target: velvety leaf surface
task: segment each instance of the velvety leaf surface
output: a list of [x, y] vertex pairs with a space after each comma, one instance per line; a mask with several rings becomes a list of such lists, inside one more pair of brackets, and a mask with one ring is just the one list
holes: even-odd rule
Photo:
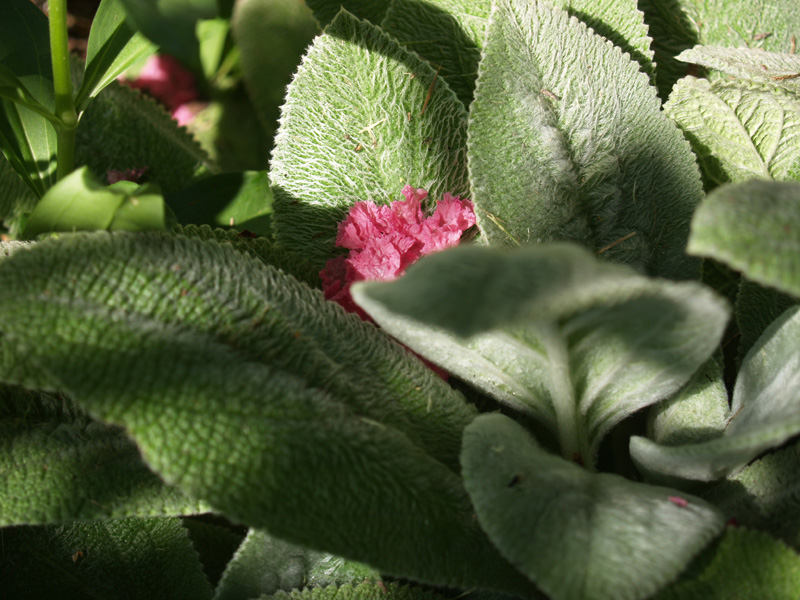
[[785, 53], [769, 52], [755, 48], [730, 48], [718, 46], [706, 46], [698, 45], [679, 54], [676, 58], [684, 62], [691, 63], [714, 69], [735, 77], [765, 83], [784, 88], [795, 93], [800, 92], [800, 56]]
[[365, 19], [377, 25], [382, 21], [391, 3], [391, 0], [306, 0], [306, 4], [312, 9], [314, 16], [322, 27], [326, 26], [333, 20], [342, 8], [353, 15], [360, 19]]
[[710, 358], [675, 395], [659, 403], [652, 408], [648, 417], [648, 438], [657, 443], [665, 445], [676, 445], [704, 441], [717, 437], [723, 433], [730, 415], [727, 391], [723, 382], [721, 369], [715, 358]]
[[800, 6], [793, 0], [680, 0], [680, 5], [698, 33], [698, 44], [731, 47], [752, 47], [774, 52], [791, 52], [793, 47], [792, 37], [797, 35], [800, 24]]
[[294, 590], [290, 592], [280, 591], [273, 595], [261, 595], [258, 600], [396, 600], [443, 600], [443, 596], [433, 591], [396, 583], [384, 584], [380, 582], [366, 582], [357, 585], [349, 584], [338, 586], [318, 587], [308, 588], [301, 590]]
[[656, 596], [656, 600], [727, 600], [733, 598], [762, 598], [766, 600], [787, 600], [795, 597], [800, 586], [800, 556], [780, 542], [762, 532], [735, 527], [728, 528], [715, 550], [711, 561], [699, 576], [690, 581], [673, 586]]
[[85, 108], [89, 101], [133, 64], [156, 51], [156, 46], [138, 32], [127, 22], [122, 0], [104, 0], [100, 5], [92, 22], [87, 50], [85, 75], [82, 86], [77, 92], [75, 103], [79, 113]]
[[[228, 564], [244, 540], [246, 531], [241, 531], [219, 524], [219, 518], [215, 515], [196, 515], [182, 518], [183, 525], [187, 530], [193, 546], [198, 553], [205, 574], [210, 584], [215, 590]], [[212, 520], [217, 522], [208, 522]]]
[[275, 266], [296, 279], [305, 283], [312, 287], [316, 285], [319, 280], [318, 272], [309, 266], [303, 258], [288, 252], [278, 247], [270, 240], [264, 237], [250, 237], [229, 229], [213, 229], [209, 226], [202, 226], [189, 225], [175, 227], [173, 231], [178, 235], [203, 240], [213, 240], [224, 246], [230, 246], [243, 253], [251, 255], [268, 264]]
[[428, 189], [429, 198], [439, 200], [445, 192], [464, 196], [468, 190], [465, 150], [466, 114], [463, 105], [429, 65], [407, 51], [378, 28], [343, 11], [313, 43], [287, 93], [272, 159], [270, 176], [275, 194], [276, 240], [289, 250], [302, 253], [321, 268], [332, 255], [339, 221], [343, 220], [350, 206], [356, 202], [370, 200], [381, 203], [402, 198], [400, 191], [407, 184]]
[[395, 281], [354, 284], [352, 297], [388, 332], [429, 360], [474, 385], [497, 400], [525, 412], [561, 436], [562, 451], [567, 458], [577, 452], [589, 465], [604, 434], [626, 415], [675, 393], [712, 354], [724, 328], [728, 313], [723, 301], [699, 284], [649, 280], [622, 266], [598, 261], [582, 248], [566, 244], [554, 244], [511, 252], [467, 246], [432, 255], [413, 265], [405, 276]]
[[367, 580], [378, 581], [382, 578], [378, 572], [362, 564], [350, 562], [332, 555], [303, 548], [275, 538], [265, 532], [252, 529], [226, 570], [215, 594], [215, 600], [246, 600], [263, 595], [272, 595], [281, 590], [286, 592], [307, 587], [336, 586], [348, 583], [357, 584]]
[[[34, 100], [52, 112], [55, 105], [47, 18], [37, 7], [27, 0], [6, 0], [0, 4], [0, 63], [16, 75]], [[0, 99], [0, 147], [10, 163], [37, 197], [41, 197], [56, 180], [56, 132], [52, 123], [33, 111], [7, 99]]]
[[[417, 53], [437, 68], [441, 66], [440, 74], [467, 107], [471, 104], [481, 51], [485, 42], [489, 16], [492, 4], [491, 0], [473, 0], [466, 2], [455, 0], [393, 0], [380, 26], [399, 40], [404, 47]], [[564, 1], [555, 0], [552, 5], [564, 9], [633, 56], [646, 72], [652, 72], [652, 52], [641, 14], [632, 0], [606, 0], [599, 2], [590, 0]]]
[[[290, 83], [305, 50], [319, 32], [319, 27], [310, 10], [303, 2], [287, 2], [283, 0], [238, 0], [235, 5], [231, 26], [237, 44], [241, 51], [240, 61], [247, 90], [270, 143], [278, 127], [278, 120], [286, 92], [286, 87]], [[269, 40], [268, 48], [264, 44], [264, 40]]]
[[49, 523], [117, 517], [189, 514], [207, 510], [203, 503], [189, 499], [176, 489], [166, 486], [142, 461], [135, 443], [120, 429], [93, 421], [65, 398], [34, 392], [3, 384], [0, 388], [0, 526]]
[[707, 80], [687, 76], [676, 85], [664, 111], [683, 129], [697, 154], [705, 177], [711, 186], [727, 182], [740, 182], [755, 178], [786, 179], [792, 166], [800, 157], [800, 144], [796, 141], [800, 131], [800, 96], [768, 84], [722, 81], [711, 83]]
[[704, 496], [710, 502], [716, 505], [729, 518], [733, 518], [740, 525], [759, 529], [779, 538], [796, 550], [800, 549], [800, 482], [797, 477], [800, 466], [800, 445], [795, 443], [787, 447], [767, 455], [748, 466], [735, 475], [729, 476]]
[[692, 222], [692, 230], [687, 251], [695, 255], [713, 258], [729, 265], [750, 279], [796, 296], [800, 296], [800, 264], [797, 259], [800, 248], [800, 182], [749, 181], [741, 184], [721, 187], [707, 196], [696, 212]]
[[747, 353], [771, 323], [777, 319], [785, 310], [798, 303], [798, 299], [789, 295], [742, 278], [736, 300], [735, 309], [737, 325], [740, 332], [740, 336], [737, 357], [740, 364]]
[[81, 521], [57, 526], [8, 528], [0, 530], [4, 559], [0, 564], [0, 577], [6, 597], [21, 600], [40, 600], [44, 598], [57, 598], [65, 600], [84, 600], [88, 598], [126, 598], [146, 600], [202, 600], [211, 598], [211, 591], [195, 552], [179, 518], [128, 518], [97, 521]]
[[743, 361], [734, 390], [730, 417], [723, 436], [706, 442], [676, 446], [663, 446], [641, 437], [632, 437], [630, 447], [633, 460], [646, 470], [666, 475], [704, 481], [718, 479], [745, 465], [763, 451], [780, 445], [800, 431], [800, 350], [796, 342], [800, 333], [800, 308], [790, 308], [768, 328]]
[[611, 260], [626, 263], [646, 273], [681, 279], [698, 276], [699, 263], [683, 253], [690, 217], [702, 193], [695, 160], [680, 132], [661, 113], [659, 100], [646, 75], [621, 51], [560, 9], [521, 0], [499, 0], [493, 12], [470, 115], [469, 136], [469, 166], [478, 223], [490, 244], [523, 244], [565, 239], [581, 242]]
[[102, 234], [72, 236], [11, 255], [0, 266], [0, 330], [19, 352], [52, 375], [95, 417], [125, 426], [137, 442], [147, 463], [166, 480], [237, 522], [263, 528], [290, 541], [369, 563], [383, 571], [443, 585], [478, 585], [525, 594], [529, 585], [499, 556], [471, 518], [471, 506], [457, 474], [461, 432], [475, 414], [458, 393], [382, 333], [296, 281], [254, 259], [210, 243], [158, 235]]
[[76, 134], [76, 165], [89, 167], [96, 176], [103, 179], [109, 170], [147, 169], [141, 182], [157, 183], [165, 194], [181, 189], [192, 181], [197, 171], [206, 166], [208, 158], [195, 140], [171, 118], [164, 108], [153, 100], [114, 82], [101, 92], [89, 106], [81, 119]]
[[502, 414], [480, 415], [466, 430], [462, 455], [465, 484], [472, 500], [480, 523], [504, 555], [554, 600], [635, 599], [647, 597], [679, 574], [687, 564], [724, 526], [721, 514], [699, 498], [680, 495], [674, 490], [632, 482], [617, 475], [591, 473], [579, 466], [542, 450], [520, 425]]

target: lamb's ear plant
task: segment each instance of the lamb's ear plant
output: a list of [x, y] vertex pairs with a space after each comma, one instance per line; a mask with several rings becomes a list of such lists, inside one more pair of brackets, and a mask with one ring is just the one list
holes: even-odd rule
[[[794, 1], [777, 2], [772, 22], [740, 11], [742, 3], [494, 0], [316, 0], [286, 13], [301, 37], [268, 37], [275, 1], [103, 0], [92, 28], [86, 65], [58, 53], [46, 18], [27, 0], [0, 3], [0, 203], [9, 239], [0, 248], [0, 584], [11, 598], [373, 599], [540, 598], [558, 600], [794, 598], [800, 586], [800, 445], [800, 273], [796, 259], [800, 228], [800, 63], [794, 53], [800, 14]], [[154, 102], [114, 83], [117, 75], [168, 37], [174, 31], [172, 52], [202, 72], [237, 52], [254, 110], [268, 130], [282, 102], [269, 171], [224, 173]], [[284, 98], [261, 79], [265, 64], [279, 71], [308, 28], [311, 10], [322, 31], [301, 56]], [[101, 184], [107, 170], [148, 167], [148, 183]], [[406, 264], [444, 231], [461, 245]], [[741, 17], [740, 36], [752, 47], [732, 49], [726, 10]], [[328, 297], [347, 291], [351, 315], [319, 291], [322, 268]], [[355, 266], [367, 263], [378, 280], [369, 282]], [[57, 30], [58, 0], [51, 0], [51, 25]], [[677, 78], [686, 60], [695, 76]]]

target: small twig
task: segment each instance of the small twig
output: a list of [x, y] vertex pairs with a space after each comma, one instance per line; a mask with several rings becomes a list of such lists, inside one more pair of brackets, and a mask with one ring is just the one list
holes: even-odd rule
[[772, 79], [776, 81], [783, 81], [800, 77], [800, 73], [793, 73], [795, 74], [790, 74], [777, 76], [773, 76]]
[[603, 247], [597, 253], [598, 255], [603, 253], [620, 243], [629, 239], [636, 235], [637, 232], [634, 231]]
[[439, 73], [441, 69], [441, 66], [439, 66], [431, 83], [421, 110], [420, 116], [424, 115], [425, 112], [433, 93], [434, 87], [438, 79]]

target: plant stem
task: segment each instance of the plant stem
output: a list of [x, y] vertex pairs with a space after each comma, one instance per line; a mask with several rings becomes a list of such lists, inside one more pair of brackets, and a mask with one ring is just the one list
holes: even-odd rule
[[67, 7], [67, 0], [49, 0], [49, 27], [52, 63], [55, 99], [55, 113], [61, 124], [56, 126], [57, 136], [57, 180], [61, 179], [74, 169], [75, 135], [78, 121], [74, 103], [68, 46]]

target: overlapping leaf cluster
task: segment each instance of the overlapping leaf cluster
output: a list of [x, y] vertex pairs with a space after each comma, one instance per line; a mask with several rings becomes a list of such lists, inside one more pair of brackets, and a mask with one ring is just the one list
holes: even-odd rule
[[[800, 15], [791, 1], [769, 17], [741, 12], [742, 2], [682, 2], [477, 0], [308, 0], [322, 29], [302, 58], [286, 95], [259, 81], [261, 66], [285, 64], [266, 44], [274, 0], [242, 0], [233, 11], [233, 32], [249, 54], [243, 66], [256, 109], [267, 124], [283, 101], [270, 172], [202, 176], [207, 157], [152, 104], [112, 84], [117, 73], [169, 33], [183, 61], [204, 68], [193, 22], [225, 19], [224, 3], [192, 1], [190, 14], [175, 13], [176, 0], [104, 0], [76, 99], [83, 112], [78, 157], [87, 167], [55, 186], [51, 131], [36, 111], [50, 102], [44, 58], [31, 72], [0, 39], [2, 178], [17, 170], [40, 201], [25, 233], [95, 229], [28, 244], [5, 242], [0, 262], [0, 580], [13, 597], [97, 597], [128, 590], [134, 598], [447, 598], [466, 595], [564, 599], [726, 598], [745, 589], [753, 597], [790, 598], [800, 584], [796, 442], [800, 429], [800, 273], [795, 259], [800, 239], [800, 62], [789, 50]], [[475, 243], [424, 258], [399, 280], [356, 284], [352, 297], [380, 327], [360, 321], [321, 297], [316, 273], [334, 255], [337, 226], [356, 201], [391, 202], [406, 184], [472, 199], [480, 227]], [[723, 296], [700, 282], [703, 256], [726, 264], [740, 338], [738, 353], [720, 350], [731, 310]], [[104, 187], [95, 180], [107, 169], [140, 167], [147, 161], [166, 196], [145, 201], [152, 187]], [[42, 18], [25, 0], [0, 8], [33, 27], [34, 46], [46, 44]], [[37, 201], [11, 186], [2, 214], [17, 222]], [[162, 232], [130, 233], [144, 210]], [[685, 63], [708, 69], [708, 78], [686, 76], [670, 91]], [[452, 375], [448, 383], [432, 372], [409, 349]], [[730, 31], [759, 49], [731, 47]]]

